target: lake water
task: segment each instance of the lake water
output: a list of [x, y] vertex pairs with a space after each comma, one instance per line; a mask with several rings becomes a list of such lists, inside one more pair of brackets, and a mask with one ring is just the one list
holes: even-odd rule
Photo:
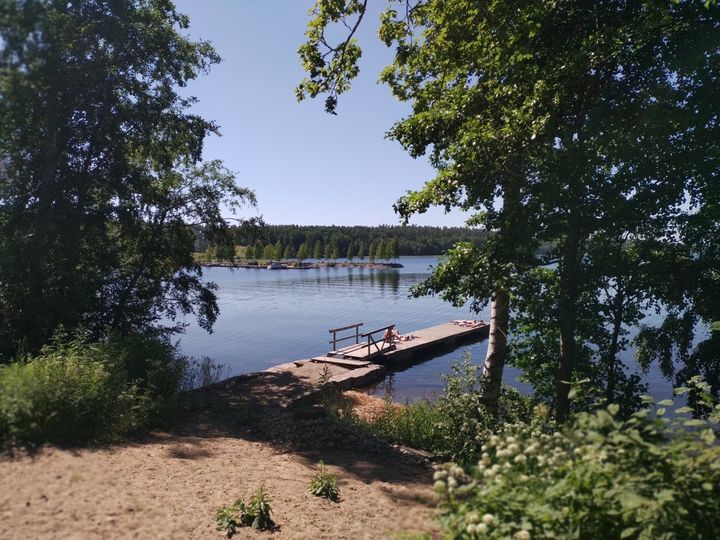
[[[453, 320], [475, 318], [489, 320], [489, 308], [476, 316], [467, 308], [455, 308], [436, 297], [409, 298], [409, 288], [428, 276], [430, 267], [436, 263], [435, 257], [403, 257], [400, 261], [405, 267], [398, 269], [330, 268], [302, 270], [282, 270], [207, 268], [203, 271], [205, 279], [216, 283], [220, 314], [211, 335], [191, 323], [179, 344], [184, 353], [196, 357], [207, 356], [226, 367], [231, 375], [262, 370], [277, 364], [324, 354], [330, 349], [328, 329], [364, 321], [365, 332], [394, 323], [401, 334]], [[431, 394], [444, 388], [439, 374], [447, 373], [452, 362], [461, 359], [464, 351], [469, 351], [474, 363], [482, 364], [488, 343], [484, 340], [434, 357], [392, 374], [372, 390], [381, 396], [390, 389], [395, 400], [411, 399]], [[670, 397], [672, 385], [652, 371], [648, 377], [652, 395]], [[505, 382], [523, 391], [530, 391], [529, 386], [516, 381], [520, 371], [507, 366], [504, 372]], [[632, 363], [632, 353], [626, 352], [624, 360]]]

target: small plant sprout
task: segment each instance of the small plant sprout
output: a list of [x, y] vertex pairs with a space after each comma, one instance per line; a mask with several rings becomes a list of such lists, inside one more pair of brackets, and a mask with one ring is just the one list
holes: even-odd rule
[[320, 374], [319, 381], [320, 387], [324, 387], [331, 382], [330, 381], [331, 375], [330, 370], [327, 364], [325, 364], [322, 369]]
[[323, 497], [336, 502], [339, 500], [339, 491], [337, 477], [326, 470], [324, 463], [321, 460], [317, 465], [319, 470], [313, 477], [308, 488], [308, 492], [314, 496]]
[[217, 511], [215, 518], [217, 530], [224, 532], [227, 538], [231, 538], [237, 531], [238, 527], [251, 527], [258, 530], [266, 530], [273, 531], [277, 526], [271, 518], [271, 499], [262, 485], [251, 498], [249, 504], [246, 505], [244, 501], [240, 499], [236, 500], [233, 504], [222, 508]]

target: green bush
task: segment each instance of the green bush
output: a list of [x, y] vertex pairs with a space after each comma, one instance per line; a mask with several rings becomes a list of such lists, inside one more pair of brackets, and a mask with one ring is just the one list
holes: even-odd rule
[[323, 497], [333, 501], [339, 501], [339, 491], [337, 477], [327, 472], [324, 464], [321, 460], [318, 464], [319, 471], [312, 477], [308, 491], [309, 493], [315, 496]]
[[[466, 470], [449, 463], [435, 473], [436, 489], [443, 497], [444, 521], [450, 536], [456, 538], [590, 538], [607, 539], [714, 538], [720, 528], [720, 446], [716, 445], [714, 432], [698, 419], [666, 421], [664, 408], [672, 403], [668, 400], [660, 403], [661, 408], [641, 410], [625, 420], [618, 416], [619, 406], [614, 404], [594, 412], [578, 414], [562, 431], [551, 432], [543, 422], [544, 412], [536, 423], [507, 425], [485, 443], [480, 461]], [[687, 410], [680, 407], [679, 415]]]
[[219, 509], [216, 514], [215, 518], [217, 530], [224, 532], [228, 538], [232, 537], [240, 527], [250, 527], [260, 530], [274, 530], [276, 526], [271, 516], [272, 511], [271, 506], [271, 499], [262, 485], [258, 490], [251, 498], [248, 505], [241, 499], [236, 500], [232, 505]]
[[79, 444], [91, 441], [108, 441], [147, 427], [165, 419], [172, 408], [177, 391], [184, 385], [190, 368], [187, 360], [179, 356], [172, 346], [160, 339], [146, 336], [113, 337], [102, 343], [90, 343], [81, 333], [72, 338], [59, 332], [51, 343], [34, 356], [26, 356], [9, 365], [0, 367], [0, 446], [49, 442]]
[[450, 374], [442, 376], [446, 383], [442, 393], [433, 400], [423, 400], [397, 407], [389, 406], [384, 414], [367, 424], [368, 428], [378, 436], [397, 444], [401, 444], [430, 452], [438, 459], [455, 461], [464, 464], [475, 462], [480, 452], [480, 444], [501, 424], [529, 419], [532, 415], [533, 400], [508, 387], [503, 387], [498, 417], [494, 418], [487, 413], [483, 404], [479, 374], [480, 366], [471, 364], [470, 357], [467, 353], [461, 363], [452, 363]]
[[443, 447], [443, 440], [437, 428], [442, 422], [437, 409], [432, 402], [425, 399], [413, 402], [407, 402], [399, 407], [389, 402], [383, 414], [366, 424], [369, 429], [377, 436], [390, 442], [435, 453], [445, 453], [440, 451]]
[[66, 344], [57, 342], [42, 349], [38, 356], [25, 359], [0, 368], [0, 441], [7, 443], [38, 443], [46, 441], [65, 442], [84, 442], [99, 436], [129, 431], [146, 422], [147, 400], [138, 387], [127, 383], [123, 366], [110, 355], [106, 346], [87, 344], [79, 338]]

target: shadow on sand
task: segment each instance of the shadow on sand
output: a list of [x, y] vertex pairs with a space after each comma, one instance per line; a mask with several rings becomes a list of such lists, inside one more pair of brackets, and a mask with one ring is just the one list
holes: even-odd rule
[[[407, 485], [430, 484], [431, 472], [428, 462], [420, 454], [396, 447], [378, 439], [360, 426], [334, 419], [317, 403], [321, 395], [317, 387], [286, 372], [264, 373], [238, 377], [188, 393], [181, 404], [182, 411], [173, 425], [165, 432], [148, 434], [129, 443], [135, 445], [159, 443], [169, 445], [166, 456], [173, 459], [200, 460], [213, 457], [202, 440], [217, 437], [230, 437], [269, 445], [279, 453], [293, 453], [311, 466], [322, 459], [326, 464], [338, 467], [366, 483], [378, 482]], [[299, 395], [305, 397], [289, 406], [288, 398]], [[430, 497], [421, 502], [432, 503]]]

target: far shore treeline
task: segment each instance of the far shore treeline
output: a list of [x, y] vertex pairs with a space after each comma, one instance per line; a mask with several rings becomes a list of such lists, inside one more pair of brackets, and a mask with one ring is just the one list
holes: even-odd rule
[[206, 253], [211, 259], [222, 259], [237, 256], [248, 258], [297, 258], [299, 253], [305, 258], [370, 258], [385, 259], [403, 256], [441, 255], [458, 242], [468, 242], [482, 244], [486, 241], [488, 233], [484, 230], [455, 227], [408, 226], [383, 226], [265, 225], [261, 227], [235, 226], [231, 228], [230, 243], [244, 249], [232, 250], [232, 245], [224, 245], [212, 242], [201, 232], [196, 234], [195, 251]]

